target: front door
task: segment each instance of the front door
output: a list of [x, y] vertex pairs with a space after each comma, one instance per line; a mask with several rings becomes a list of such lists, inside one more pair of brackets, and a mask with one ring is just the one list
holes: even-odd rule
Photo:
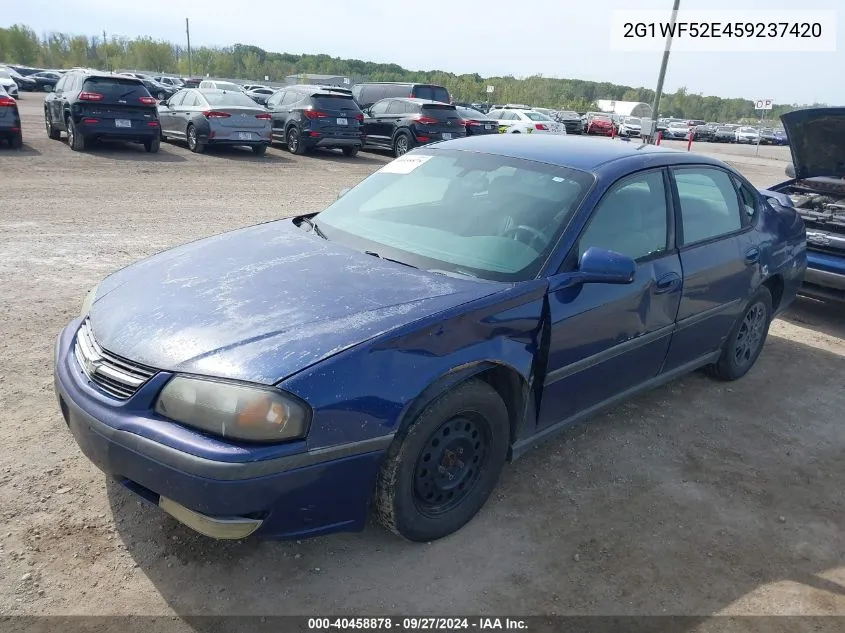
[[666, 364], [667, 371], [688, 363], [692, 363], [718, 351], [742, 312], [753, 291], [753, 280], [758, 267], [761, 253], [746, 237], [750, 228], [746, 212], [741, 209], [740, 198], [731, 174], [718, 166], [692, 165], [672, 169], [670, 173], [674, 182], [678, 211], [677, 223], [678, 231], [677, 240], [684, 274], [683, 293], [678, 315], [677, 329]]
[[540, 409], [539, 426], [543, 427], [564, 421], [610, 401], [656, 377], [661, 370], [669, 348], [682, 290], [682, 273], [680, 260], [672, 239], [673, 218], [670, 213], [668, 177], [662, 168], [628, 176], [615, 183], [603, 197], [578, 241], [578, 260], [589, 247], [599, 247], [633, 258], [637, 265], [634, 283], [617, 285], [595, 283], [566, 288], [549, 294], [551, 329], [547, 374]]

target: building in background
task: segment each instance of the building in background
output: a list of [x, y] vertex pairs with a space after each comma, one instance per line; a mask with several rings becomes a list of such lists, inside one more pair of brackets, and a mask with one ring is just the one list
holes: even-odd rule
[[302, 73], [304, 74], [290, 75], [285, 78], [287, 84], [305, 84], [332, 85], [351, 88], [351, 78], [343, 76]]
[[618, 115], [619, 116], [629, 116], [643, 118], [653, 118], [652, 106], [643, 102], [604, 100], [597, 100], [596, 104], [599, 109], [604, 112]]

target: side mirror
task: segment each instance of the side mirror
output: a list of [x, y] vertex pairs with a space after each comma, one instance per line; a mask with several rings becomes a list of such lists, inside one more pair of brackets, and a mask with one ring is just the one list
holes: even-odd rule
[[343, 196], [351, 190], [351, 188], [345, 188], [341, 190], [338, 193], [337, 197], [338, 199]]
[[794, 166], [794, 164], [790, 162], [786, 167], [785, 170], [786, 175], [791, 178], [796, 178], [796, 174]]
[[633, 259], [624, 255], [611, 251], [594, 247], [591, 247], [582, 255], [577, 274], [581, 283], [631, 284], [634, 280], [637, 265]]
[[582, 256], [577, 270], [573, 272], [563, 273], [552, 279], [549, 290], [553, 292], [566, 288], [588, 283], [615, 284], [629, 284], [634, 281], [636, 270], [636, 262], [631, 258], [615, 252], [591, 246]]

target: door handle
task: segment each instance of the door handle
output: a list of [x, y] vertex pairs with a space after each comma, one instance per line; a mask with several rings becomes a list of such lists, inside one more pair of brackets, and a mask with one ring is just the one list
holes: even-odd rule
[[676, 273], [672, 272], [664, 275], [657, 280], [655, 294], [662, 294], [670, 292], [677, 288], [680, 284], [682, 278]]
[[760, 258], [760, 249], [757, 247], [753, 247], [746, 251], [745, 256], [745, 262], [750, 265], [758, 262]]

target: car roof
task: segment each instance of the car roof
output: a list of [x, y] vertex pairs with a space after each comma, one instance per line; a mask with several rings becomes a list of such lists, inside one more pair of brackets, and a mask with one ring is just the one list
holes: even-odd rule
[[499, 135], [476, 135], [436, 144], [430, 147], [492, 154], [574, 168], [584, 171], [597, 171], [607, 164], [629, 159], [638, 160], [646, 156], [654, 157], [655, 166], [666, 164], [702, 163], [725, 167], [721, 161], [698, 154], [651, 145], [644, 145], [628, 141], [604, 141], [576, 136], [503, 134]]
[[117, 73], [112, 73], [100, 71], [93, 71], [76, 69], [68, 72], [74, 72], [82, 74], [89, 78], [118, 79], [138, 82], [140, 85], [142, 80], [134, 76]]
[[432, 100], [416, 98], [404, 97], [387, 97], [381, 100], [396, 100], [400, 101], [413, 103], [419, 105], [423, 105], [434, 104], [444, 106], [449, 106], [456, 107], [452, 104], [448, 104], [443, 102]]

